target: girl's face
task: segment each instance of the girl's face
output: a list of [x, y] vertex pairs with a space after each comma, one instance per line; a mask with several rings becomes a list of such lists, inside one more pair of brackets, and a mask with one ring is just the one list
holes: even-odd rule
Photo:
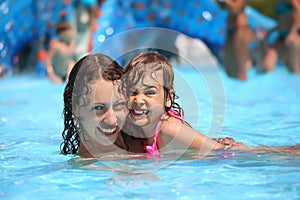
[[87, 105], [81, 106], [79, 110], [80, 122], [81, 125], [84, 130], [84, 133], [81, 137], [81, 141], [91, 140], [87, 142], [95, 141], [105, 146], [113, 144], [116, 140], [119, 133], [125, 122], [128, 112], [126, 106], [125, 98], [118, 92], [118, 84], [113, 84], [113, 81], [107, 81], [102, 79], [94, 84], [90, 85], [91, 91], [85, 99], [87, 101]]
[[152, 125], [156, 125], [165, 111], [165, 101], [163, 84], [163, 77], [161, 72], [156, 72], [149, 75], [147, 75], [138, 82], [138, 84], [129, 89], [130, 97], [128, 103], [128, 107], [130, 111], [129, 117], [135, 125], [142, 126]]

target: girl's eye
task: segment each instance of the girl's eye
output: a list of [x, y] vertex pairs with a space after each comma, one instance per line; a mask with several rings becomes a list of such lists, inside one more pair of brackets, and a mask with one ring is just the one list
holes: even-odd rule
[[136, 96], [137, 94], [137, 92], [135, 91], [131, 91], [130, 94], [130, 96]]
[[154, 91], [148, 91], [144, 93], [147, 95], [153, 95], [157, 93]]

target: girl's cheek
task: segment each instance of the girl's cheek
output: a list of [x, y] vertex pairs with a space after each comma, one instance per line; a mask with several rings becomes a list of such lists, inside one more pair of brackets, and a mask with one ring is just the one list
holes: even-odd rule
[[130, 98], [127, 103], [127, 108], [131, 108], [131, 107], [133, 100], [134, 99]]

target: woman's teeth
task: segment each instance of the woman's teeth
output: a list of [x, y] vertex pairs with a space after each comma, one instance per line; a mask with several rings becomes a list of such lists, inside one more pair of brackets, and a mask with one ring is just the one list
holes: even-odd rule
[[100, 126], [99, 128], [103, 133], [108, 134], [112, 134], [117, 128], [116, 127], [108, 129], [107, 128], [103, 128]]

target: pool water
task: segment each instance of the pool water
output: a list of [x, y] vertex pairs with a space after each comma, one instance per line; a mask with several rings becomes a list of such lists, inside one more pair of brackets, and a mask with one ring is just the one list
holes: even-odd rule
[[[233, 155], [223, 156], [220, 152], [202, 159], [192, 152], [176, 159], [171, 155], [166, 155], [156, 159], [118, 158], [102, 160], [86, 160], [76, 161], [77, 156], [64, 156], [59, 153], [59, 146], [61, 142], [61, 132], [63, 127], [62, 110], [63, 106], [62, 97], [64, 86], [51, 83], [45, 78], [38, 78], [33, 75], [24, 75], [5, 78], [0, 81], [0, 185], [0, 199], [273, 199], [300, 199], [300, 157], [277, 154], [265, 154], [253, 152], [237, 152]], [[290, 74], [280, 66], [274, 73], [258, 75], [251, 69], [249, 73], [249, 81], [243, 82], [228, 78], [221, 70], [220, 77], [225, 96], [221, 95], [213, 97], [213, 89], [221, 89], [202, 80], [195, 71], [178, 68], [175, 72], [188, 83], [182, 84], [177, 84], [176, 88], [187, 117], [198, 130], [211, 136], [229, 136], [248, 145], [292, 145], [300, 142], [300, 76]], [[210, 125], [214, 123], [222, 128], [219, 132]], [[202, 74], [211, 74], [210, 70], [203, 68]], [[180, 85], [189, 85], [189, 90], [182, 89]], [[188, 90], [194, 91], [193, 95], [183, 93]], [[213, 108], [222, 108], [213, 112]]]

